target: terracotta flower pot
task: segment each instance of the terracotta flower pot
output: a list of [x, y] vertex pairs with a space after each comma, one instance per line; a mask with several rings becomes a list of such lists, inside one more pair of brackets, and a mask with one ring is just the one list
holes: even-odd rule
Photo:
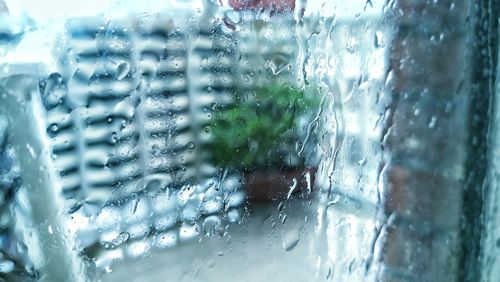
[[264, 202], [287, 199], [289, 192], [296, 181], [296, 185], [292, 192], [293, 197], [303, 197], [310, 193], [313, 188], [314, 181], [317, 168], [287, 168], [280, 171], [276, 170], [256, 170], [244, 173], [245, 185], [248, 200], [251, 202]]

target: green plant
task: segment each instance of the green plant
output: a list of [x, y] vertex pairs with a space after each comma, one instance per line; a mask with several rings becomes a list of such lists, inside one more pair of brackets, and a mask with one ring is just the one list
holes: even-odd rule
[[280, 167], [284, 165], [284, 157], [279, 148], [287, 142], [295, 144], [299, 138], [296, 127], [299, 118], [319, 107], [318, 93], [310, 93], [292, 86], [275, 84], [260, 87], [249, 96], [236, 95], [236, 103], [230, 107], [218, 109], [214, 112], [211, 127], [214, 138], [211, 147], [214, 162], [218, 165], [247, 170], [266, 167]]

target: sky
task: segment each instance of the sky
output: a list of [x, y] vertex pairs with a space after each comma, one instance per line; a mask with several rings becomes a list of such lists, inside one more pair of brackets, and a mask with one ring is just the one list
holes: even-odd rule
[[[55, 20], [61, 20], [70, 17], [89, 16], [98, 14], [109, 11], [125, 10], [143, 12], [149, 10], [156, 10], [167, 9], [173, 5], [191, 5], [196, 8], [201, 8], [203, 0], [4, 0], [9, 8], [11, 14], [22, 14], [24, 11], [39, 23]], [[306, 14], [319, 13], [326, 16], [330, 16], [334, 14], [339, 17], [349, 16], [353, 16], [358, 13], [379, 13], [385, 0], [372, 0], [373, 8], [369, 6], [365, 11], [367, 0], [309, 0], [307, 4], [307, 9]]]
[[111, 0], [4, 0], [8, 7], [12, 15], [19, 15], [26, 13], [38, 23], [43, 24], [55, 21], [61, 21], [71, 17], [77, 17], [94, 16], [105, 13], [111, 14], [130, 13], [130, 12], [141, 13], [151, 11], [157, 12], [163, 10], [168, 10], [169, 8], [181, 5], [189, 5], [198, 8], [202, 7], [202, 0]]
[[[18, 52], [12, 55], [18, 55], [15, 60], [32, 60], [31, 56], [48, 57], [47, 55], [40, 56], [40, 54], [49, 54], [52, 45], [54, 41], [54, 36], [68, 18], [77, 17], [108, 15], [116, 16], [125, 13], [138, 13], [151, 12], [172, 11], [178, 16], [175, 7], [186, 7], [190, 10], [197, 10], [201, 11], [203, 7], [203, 1], [220, 1], [218, 0], [4, 0], [8, 7], [11, 15], [20, 15], [25, 14], [29, 15], [44, 32], [35, 33], [29, 38], [25, 38], [23, 46], [19, 46], [19, 51], [21, 51], [25, 48], [26, 52]], [[306, 12], [305, 15], [317, 14], [328, 17], [334, 15], [338, 18], [353, 18], [356, 14], [367, 15], [379, 15], [385, 0], [371, 0], [373, 7], [367, 6], [367, 0], [308, 0]], [[33, 52], [33, 46], [38, 46], [41, 52]], [[222, 0], [222, 3], [227, 3], [227, 0]]]

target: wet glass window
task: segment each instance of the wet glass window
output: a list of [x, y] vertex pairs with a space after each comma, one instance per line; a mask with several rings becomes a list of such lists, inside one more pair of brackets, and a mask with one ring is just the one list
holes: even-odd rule
[[498, 281], [500, 270], [500, 224], [498, 219], [500, 150], [497, 71], [498, 65], [500, 3], [495, 0], [354, 0], [350, 1], [264, 0], [99, 0], [0, 0], [0, 281]]

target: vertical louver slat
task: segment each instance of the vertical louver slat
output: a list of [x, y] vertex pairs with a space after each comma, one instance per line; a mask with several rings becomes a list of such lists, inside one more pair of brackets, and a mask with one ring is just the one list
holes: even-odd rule
[[[235, 84], [234, 72], [236, 59], [235, 42], [231, 34], [225, 34], [218, 23], [208, 26], [206, 30], [190, 31], [175, 26], [169, 17], [158, 15], [149, 18], [103, 20], [91, 18], [73, 20], [67, 23], [60, 60], [60, 74], [54, 74], [45, 81], [58, 84], [51, 93], [42, 93], [47, 111], [47, 134], [50, 138], [53, 156], [62, 187], [62, 193], [68, 203], [73, 203], [69, 211], [74, 217], [90, 219], [76, 232], [82, 247], [102, 265], [108, 256], [118, 257], [139, 255], [137, 249], [148, 250], [139, 246], [145, 242], [155, 242], [158, 247], [166, 247], [201, 233], [205, 214], [210, 216], [210, 223], [217, 217], [218, 227], [223, 223], [220, 217], [227, 215], [232, 222], [239, 219], [238, 207], [244, 199], [238, 174], [225, 172], [211, 164], [211, 157], [206, 145], [211, 141], [209, 125], [214, 105], [232, 103]], [[175, 208], [158, 209], [163, 201], [175, 202]], [[166, 235], [169, 239], [169, 244], [164, 243]], [[82, 235], [94, 239], [84, 240]]]

